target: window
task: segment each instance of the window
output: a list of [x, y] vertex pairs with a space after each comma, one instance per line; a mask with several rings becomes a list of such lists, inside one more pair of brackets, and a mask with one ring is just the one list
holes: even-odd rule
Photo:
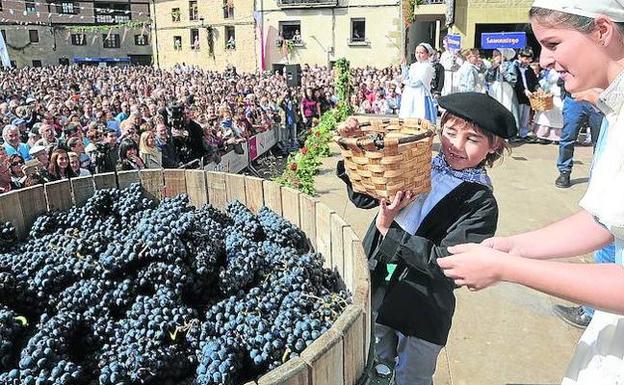
[[182, 50], [182, 37], [180, 36], [175, 36], [173, 37], [174, 43], [174, 50]]
[[106, 24], [115, 23], [127, 22], [131, 20], [130, 4], [126, 3], [108, 3], [100, 2], [98, 3], [94, 3], [94, 9], [95, 19], [96, 23], [102, 23]]
[[67, 58], [59, 58], [59, 65], [69, 65], [70, 63], [69, 59]]
[[144, 46], [148, 45], [148, 35], [146, 34], [142, 34], [138, 35], [135, 35], [134, 37], [135, 41], [135, 45], [140, 46]]
[[225, 44], [226, 42], [225, 48], [228, 49], [234, 49], [236, 48], [235, 35], [235, 27], [233, 26], [225, 26]]
[[32, 60], [32, 66], [35, 67], [42, 67], [42, 63], [41, 60]]
[[5, 43], [7, 42], [6, 30], [1, 30], [2, 37]]
[[284, 21], [279, 23], [279, 28], [280, 34], [284, 40], [293, 40], [293, 42], [301, 42], [301, 21]]
[[26, 1], [25, 4], [25, 9], [27, 13], [35, 13], [37, 12], [35, 2], [33, 1]]
[[3, 11], [2, 1], [0, 0], [0, 12]]
[[171, 14], [172, 18], [172, 22], [180, 22], [180, 8], [172, 8]]
[[234, 18], [234, 9], [233, 0], [223, 0], [223, 14], [225, 19], [232, 18]]
[[86, 35], [84, 34], [71, 34], [70, 39], [71, 37], [71, 43], [72, 45], [81, 46], [86, 45]]
[[189, 20], [194, 21], [198, 20], [198, 14], [197, 1], [189, 1]]
[[29, 39], [31, 43], [38, 43], [39, 41], [38, 30], [29, 30]]
[[77, 14], [79, 10], [79, 7], [74, 3], [65, 1], [60, 3], [60, 5], [57, 5], [57, 12], [63, 14]]
[[361, 18], [355, 18], [351, 20], [351, 42], [365, 42], [365, 19]]
[[120, 48], [120, 35], [118, 34], [110, 34], [110, 36], [107, 34], [103, 34], [103, 47], [106, 48]]
[[199, 50], [200, 46], [199, 34], [199, 30], [197, 29], [191, 29], [190, 31], [190, 35], [191, 49], [194, 50]]

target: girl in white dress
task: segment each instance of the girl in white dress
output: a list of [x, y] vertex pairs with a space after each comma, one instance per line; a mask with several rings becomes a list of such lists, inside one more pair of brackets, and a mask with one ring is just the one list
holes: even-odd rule
[[553, 141], [558, 142], [560, 139], [563, 126], [563, 101], [561, 98], [561, 89], [558, 85], [559, 75], [557, 71], [550, 69], [545, 69], [539, 82], [542, 89], [546, 92], [553, 94], [553, 109], [542, 112], [537, 112], [534, 119], [534, 132], [542, 144], [547, 144]]
[[435, 74], [435, 70], [429, 61], [430, 55], [434, 52], [432, 47], [426, 43], [421, 43], [416, 48], [415, 52], [416, 62], [412, 64], [409, 68], [405, 65], [402, 66], [402, 75], [405, 86], [402, 93], [401, 102], [399, 113], [399, 118], [423, 118], [435, 123], [437, 119], [437, 111], [433, 102], [430, 91], [431, 87], [431, 82]]
[[489, 85], [488, 90], [488, 94], [493, 97], [507, 108], [515, 116], [517, 125], [519, 125], [518, 118], [518, 102], [514, 90], [514, 86], [517, 80], [516, 73], [511, 60], [515, 57], [515, 50], [502, 48], [493, 52], [492, 66], [487, 70], [485, 78]]

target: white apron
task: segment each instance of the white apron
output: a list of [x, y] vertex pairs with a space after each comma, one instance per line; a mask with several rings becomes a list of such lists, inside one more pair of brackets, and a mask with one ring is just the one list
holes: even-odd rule
[[[615, 263], [622, 265], [624, 250], [624, 109], [621, 102], [624, 97], [621, 91], [624, 85], [624, 73], [623, 71], [600, 97], [599, 105], [612, 106], [620, 110], [605, 113], [608, 125], [601, 133], [598, 141], [590, 175], [590, 182], [586, 193], [580, 203], [590, 214], [599, 219], [614, 236], [615, 244]], [[580, 340], [561, 385], [624, 385], [624, 315], [618, 315], [600, 311], [596, 311], [589, 325]], [[624, 292], [620, 294], [624, 301]]]
[[[577, 345], [576, 350], [561, 385], [624, 385], [624, 316], [614, 314], [601, 311], [595, 311], [593, 318]], [[624, 245], [624, 239], [616, 239], [616, 260], [621, 262]]]
[[420, 118], [430, 120], [433, 106], [430, 92], [431, 86], [431, 82], [435, 74], [435, 71], [429, 62], [416, 62], [411, 65], [407, 71], [404, 71], [404, 76], [405, 86], [402, 92], [400, 109], [399, 114], [399, 118]]

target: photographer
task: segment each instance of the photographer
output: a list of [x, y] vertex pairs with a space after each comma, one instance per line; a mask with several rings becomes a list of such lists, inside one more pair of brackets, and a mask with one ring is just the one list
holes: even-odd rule
[[184, 107], [181, 103], [174, 102], [169, 105], [166, 111], [167, 115], [168, 128], [170, 129], [173, 144], [178, 155], [183, 163], [187, 163], [200, 158], [204, 155], [203, 142], [203, 130], [192, 118], [190, 113], [185, 113]]
[[118, 149], [116, 132], [109, 128], [105, 133], [104, 138], [102, 142], [96, 140], [86, 146], [85, 151], [91, 160], [91, 168], [94, 173], [112, 172], [116, 169], [118, 158]]

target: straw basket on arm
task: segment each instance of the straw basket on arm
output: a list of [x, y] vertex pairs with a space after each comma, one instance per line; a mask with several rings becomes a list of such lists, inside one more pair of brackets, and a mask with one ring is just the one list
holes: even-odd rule
[[410, 191], [415, 195], [430, 191], [431, 187], [430, 175], [431, 171], [432, 142], [435, 130], [435, 126], [426, 120], [420, 119], [406, 119], [371, 117], [356, 117], [363, 120], [355, 130], [346, 126], [350, 119], [339, 129], [339, 133], [334, 139], [340, 146], [346, 169], [354, 191], [367, 194], [378, 199], [383, 198], [392, 200], [398, 191]]
[[553, 94], [542, 92], [544, 91], [539, 91], [532, 94], [529, 99], [530, 103], [532, 109], [538, 112], [544, 112], [553, 109]]

